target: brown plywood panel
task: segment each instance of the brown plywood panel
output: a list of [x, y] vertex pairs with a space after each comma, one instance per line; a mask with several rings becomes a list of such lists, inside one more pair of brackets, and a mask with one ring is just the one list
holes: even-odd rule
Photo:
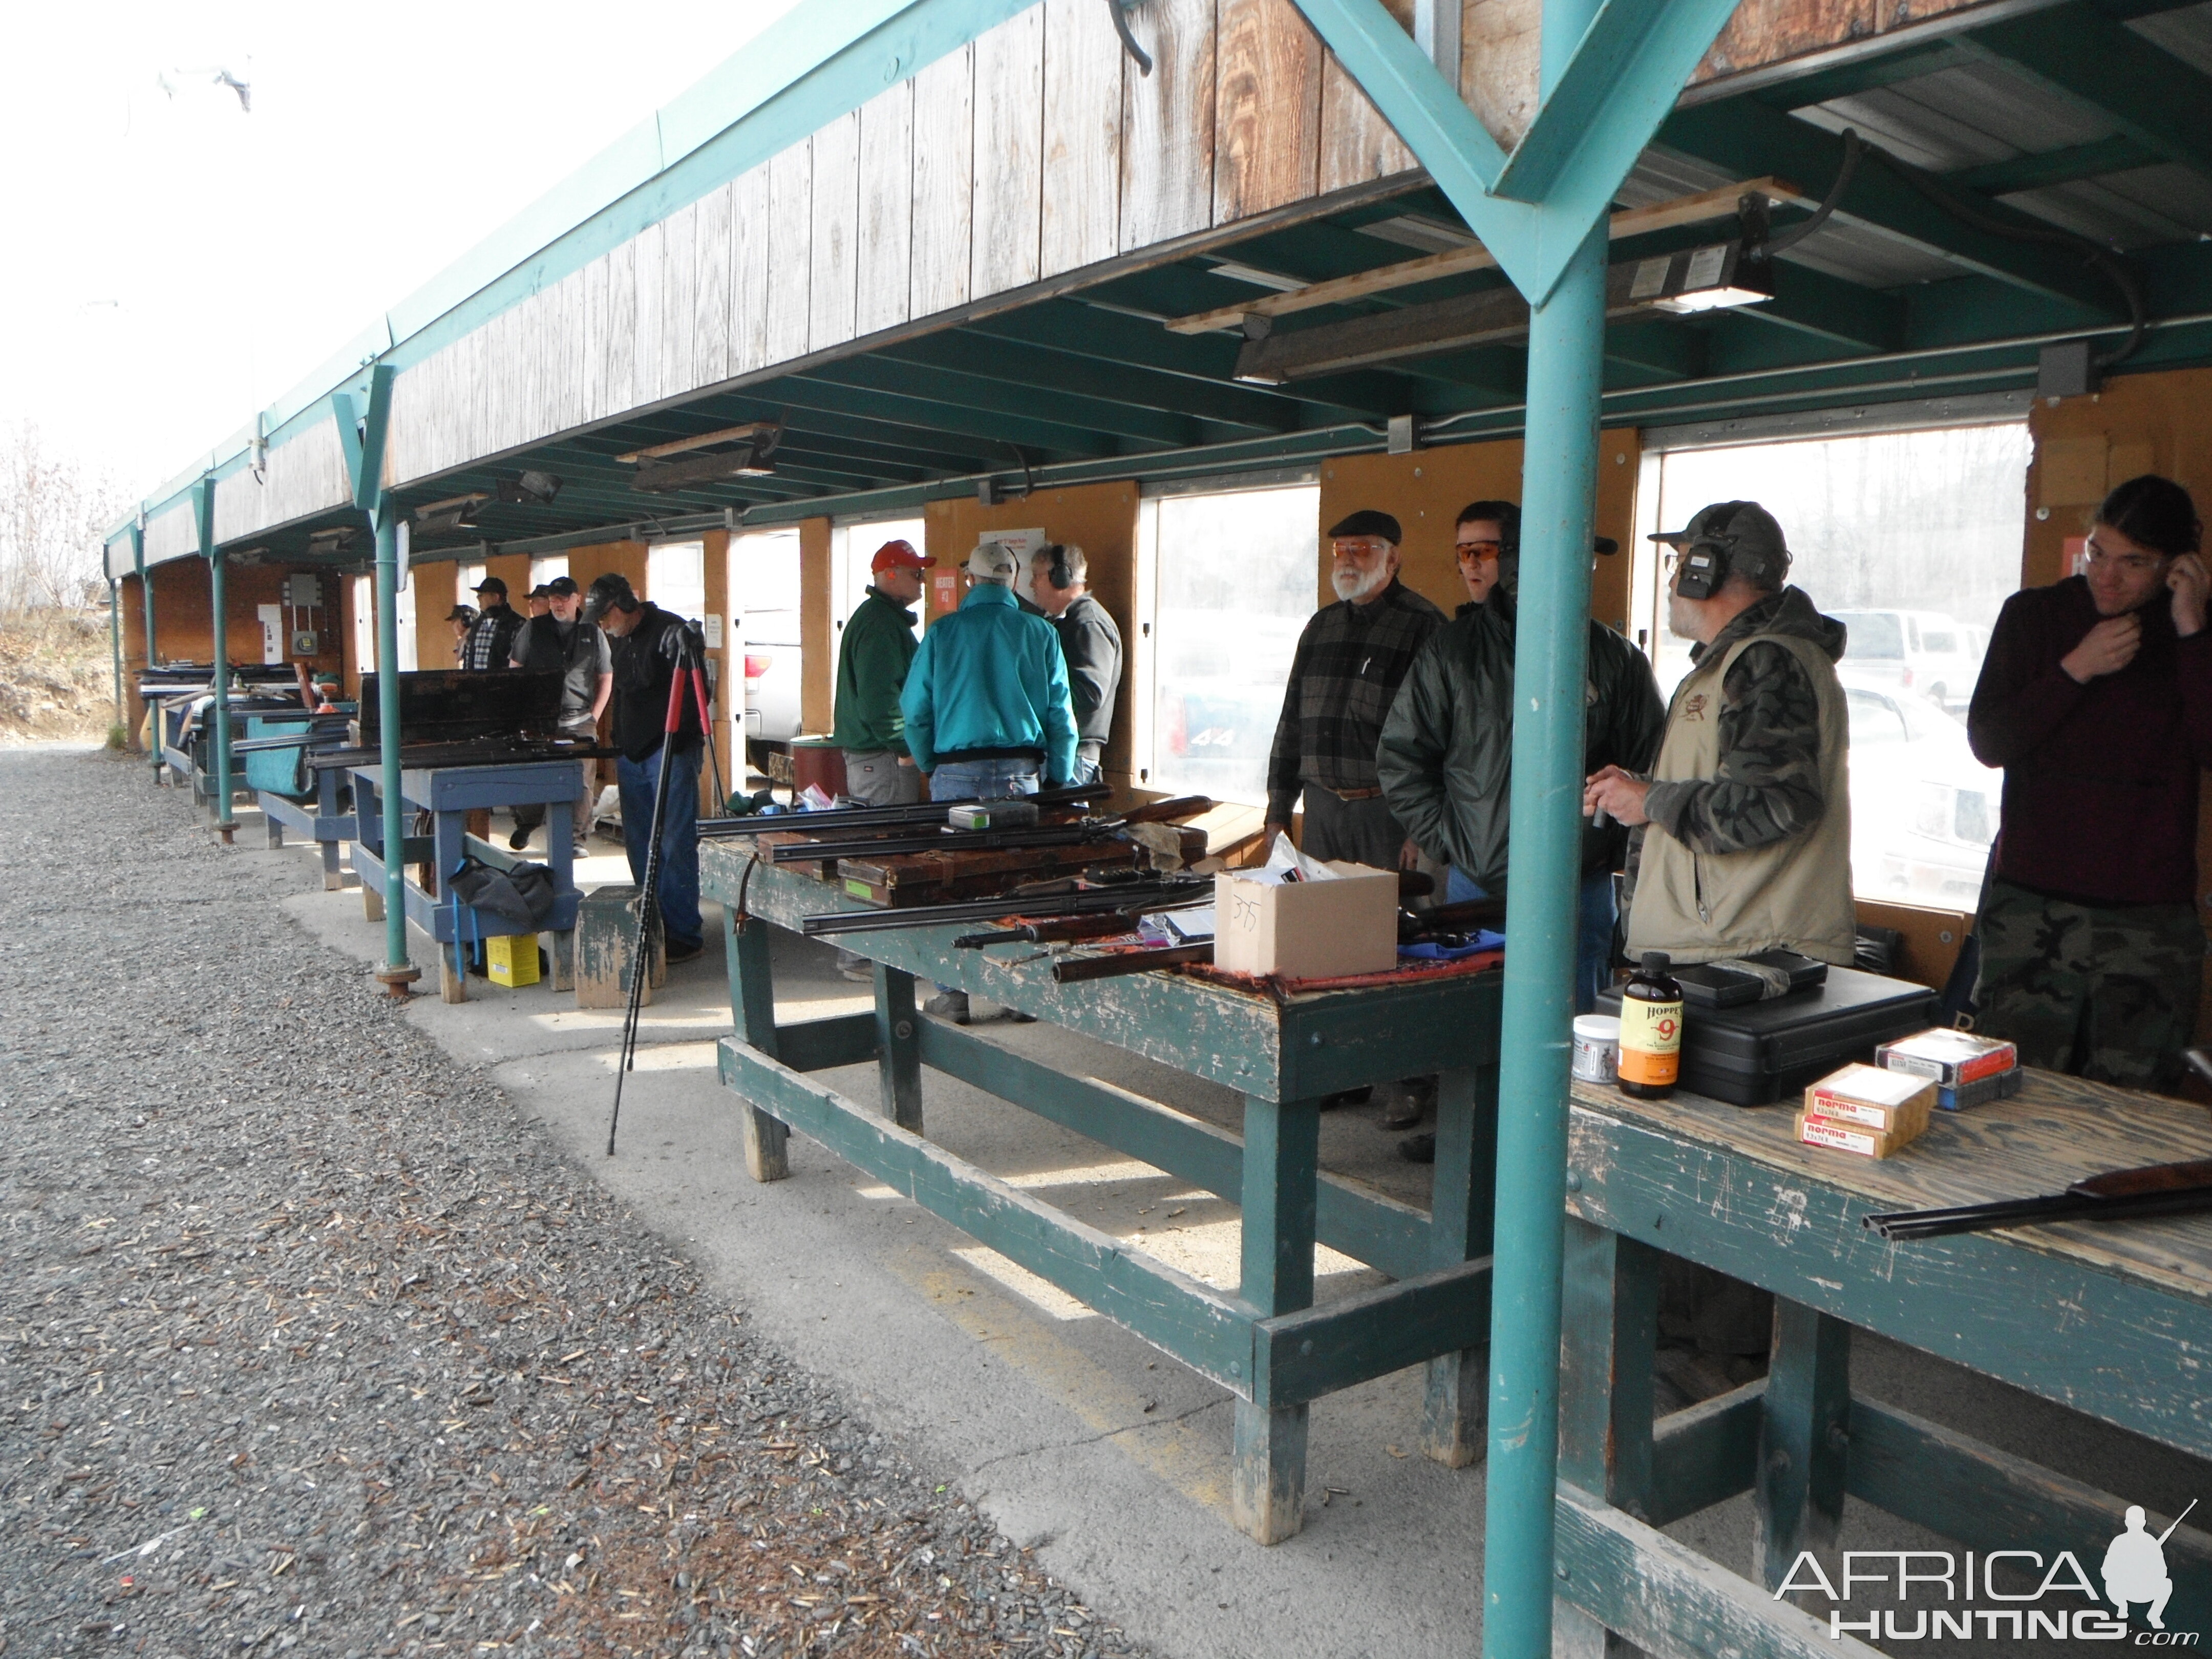
[[733, 180], [729, 248], [729, 374], [735, 376], [767, 364], [771, 261], [769, 164], [763, 164]]
[[1121, 186], [1122, 84], [1127, 60], [1107, 8], [1091, 0], [1048, 0], [1042, 9], [1045, 25], [1041, 275], [1052, 276], [1112, 258], [1117, 252]]
[[[1453, 537], [1459, 509], [1473, 501], [1487, 498], [1519, 501], [1522, 496], [1522, 444], [1516, 439], [1428, 448], [1401, 456], [1378, 454], [1340, 457], [1322, 464], [1316, 531], [1316, 594], [1319, 604], [1331, 602], [1326, 546], [1318, 532], [1355, 510], [1370, 507], [1390, 513], [1402, 526], [1401, 580], [1449, 614], [1468, 598], [1457, 570]], [[1613, 537], [1626, 550], [1634, 545], [1634, 500], [1640, 445], [1632, 428], [1601, 432], [1595, 514], [1595, 533]], [[1591, 616], [1618, 629], [1626, 618], [1628, 552], [1595, 561]]]
[[856, 331], [863, 335], [902, 323], [909, 316], [914, 191], [914, 82], [905, 81], [864, 105], [860, 112]]
[[1742, 0], [1692, 77], [1693, 82], [1771, 63], [1877, 33], [1882, 9], [1881, 0]]
[[828, 732], [833, 725], [836, 661], [830, 586], [830, 521], [825, 518], [805, 519], [799, 523], [800, 571], [801, 727], [807, 733]]
[[769, 278], [767, 289], [765, 362], [773, 363], [804, 356], [807, 349], [812, 238], [811, 141], [803, 141], [775, 156], [769, 167]]
[[1313, 195], [1316, 187], [1322, 47], [1290, 0], [1219, 0], [1213, 222], [1224, 224]]
[[2085, 436], [2052, 439], [2038, 445], [2036, 452], [2039, 506], [2048, 508], [2075, 505], [2095, 506], [2106, 494], [2108, 441], [2102, 434]]
[[859, 115], [857, 110], [840, 118], [814, 133], [808, 349], [817, 351], [850, 340], [854, 336], [857, 295], [857, 238], [859, 208]]
[[974, 252], [971, 234], [975, 131], [973, 47], [969, 45], [931, 64], [914, 81], [910, 314], [918, 318], [966, 304], [969, 297]]
[[979, 37], [975, 43], [975, 142], [971, 300], [1032, 283], [1038, 277], [1042, 183], [1043, 11], [1033, 6]]
[[[1417, 164], [1410, 151], [1333, 54], [1326, 54], [1323, 64], [1317, 182], [1320, 191], [1326, 192], [1413, 169]], [[1384, 0], [1385, 8], [1410, 35], [1413, 27], [1413, 0]]]
[[1509, 150], [1524, 136], [1538, 106], [1541, 0], [1467, 0], [1462, 14], [1460, 86], [1464, 99], [1499, 144]]
[[730, 281], [729, 247], [735, 185], [727, 183], [699, 202], [694, 251], [692, 386], [704, 386], [717, 383], [729, 375]]
[[1122, 170], [1119, 238], [1121, 251], [1128, 252], [1206, 228], [1212, 222], [1216, 92], [1215, 0], [1152, 0], [1144, 11], [1145, 45], [1155, 61], [1151, 76], [1124, 72]]

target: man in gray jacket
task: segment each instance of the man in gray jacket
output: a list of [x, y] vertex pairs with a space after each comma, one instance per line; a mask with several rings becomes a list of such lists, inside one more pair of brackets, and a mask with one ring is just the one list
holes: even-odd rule
[[1124, 658], [1122, 639], [1112, 617], [1087, 590], [1087, 559], [1080, 546], [1054, 544], [1042, 548], [1031, 558], [1031, 588], [1034, 601], [1052, 624], [1062, 644], [1079, 739], [1074, 784], [1088, 783], [1098, 779], [1103, 750], [1109, 738]]
[[[1377, 752], [1377, 775], [1392, 813], [1425, 852], [1451, 864], [1445, 900], [1454, 902], [1504, 892], [1507, 884], [1520, 513], [1510, 501], [1472, 502], [1460, 515], [1457, 544], [1462, 574], [1471, 594], [1487, 588], [1486, 600], [1465, 605], [1417, 654], [1386, 720]], [[1611, 765], [1635, 774], [1648, 767], [1657, 750], [1666, 716], [1650, 665], [1622, 635], [1593, 620], [1589, 625], [1585, 738], [1588, 769]], [[1575, 982], [1577, 1012], [1591, 1012], [1607, 977], [1615, 920], [1612, 878], [1626, 852], [1626, 830], [1610, 824], [1584, 827]]]

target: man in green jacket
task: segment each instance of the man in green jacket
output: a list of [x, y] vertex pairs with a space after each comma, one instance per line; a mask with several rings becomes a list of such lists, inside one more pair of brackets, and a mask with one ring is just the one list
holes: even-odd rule
[[872, 584], [846, 623], [840, 648], [834, 711], [833, 742], [843, 750], [848, 793], [872, 806], [916, 803], [921, 798], [921, 775], [909, 755], [900, 700], [917, 647], [912, 607], [921, 597], [924, 571], [933, 563], [902, 538], [882, 545], [872, 561]]
[[[1520, 512], [1513, 502], [1471, 502], [1460, 516], [1457, 543], [1462, 574], [1472, 595], [1490, 583], [1486, 600], [1465, 605], [1416, 655], [1385, 723], [1377, 753], [1378, 776], [1393, 815], [1425, 853], [1450, 861], [1446, 902], [1460, 902], [1506, 890]], [[1585, 706], [1587, 771], [1609, 765], [1639, 773], [1650, 764], [1664, 727], [1665, 712], [1649, 661], [1620, 634], [1592, 620], [1589, 625]], [[1626, 830], [1611, 823], [1584, 827], [1574, 994], [1577, 1012], [1592, 1012], [1609, 963], [1615, 916], [1612, 878], [1626, 852]]]

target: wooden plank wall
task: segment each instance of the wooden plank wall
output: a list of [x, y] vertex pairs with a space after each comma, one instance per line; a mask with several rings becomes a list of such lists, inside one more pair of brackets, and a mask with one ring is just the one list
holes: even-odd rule
[[[144, 558], [149, 566], [198, 552], [198, 531], [191, 498], [188, 494], [167, 511], [149, 520], [144, 534]], [[162, 644], [157, 634], [157, 647]]]
[[[1157, 62], [1152, 76], [1136, 74], [1097, 0], [1045, 0], [507, 312], [402, 374], [395, 389], [387, 480], [410, 483], [574, 429], [741, 379], [1152, 247], [1409, 168], [1411, 158], [1286, 0], [1151, 0], [1134, 21]], [[1409, 28], [1412, 0], [1389, 0]]]
[[228, 544], [344, 504], [350, 497], [351, 489], [335, 422], [325, 419], [268, 450], [263, 477], [257, 479], [250, 471], [241, 471], [218, 481], [216, 489], [214, 529], [218, 543]]

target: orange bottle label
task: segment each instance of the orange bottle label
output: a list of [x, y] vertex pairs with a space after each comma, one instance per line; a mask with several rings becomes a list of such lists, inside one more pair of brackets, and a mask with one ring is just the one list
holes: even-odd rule
[[1649, 1085], [1671, 1085], [1678, 1081], [1683, 1006], [1678, 1001], [1656, 1001], [1624, 995], [1621, 1005], [1621, 1021], [1618, 1076], [1624, 1081]]

